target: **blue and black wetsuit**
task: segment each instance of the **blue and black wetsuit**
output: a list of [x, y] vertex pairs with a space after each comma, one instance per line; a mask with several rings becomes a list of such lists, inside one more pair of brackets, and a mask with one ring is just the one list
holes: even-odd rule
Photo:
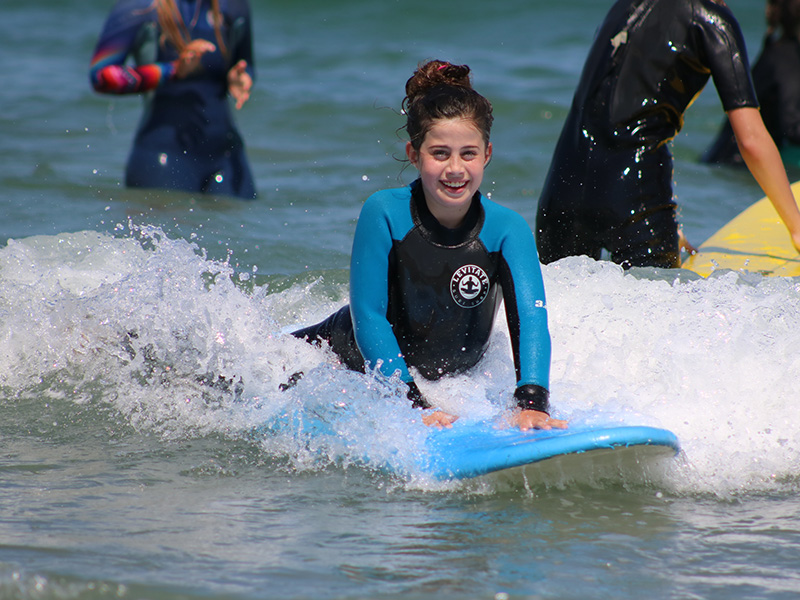
[[[191, 39], [205, 39], [217, 45], [217, 50], [202, 55], [202, 72], [180, 80], [175, 79], [175, 65], [178, 55], [173, 45], [161, 40], [161, 32], [152, 0], [118, 0], [106, 21], [91, 62], [90, 79], [95, 90], [102, 93], [117, 94], [145, 93], [145, 107], [126, 166], [126, 186], [156, 188], [236, 196], [247, 199], [256, 198], [256, 192], [242, 139], [235, 126], [228, 99], [228, 70], [240, 60], [246, 60], [248, 73], [254, 78], [249, 4], [245, 0], [219, 0], [223, 20], [221, 30], [226, 52], [222, 51], [216, 38], [210, 0], [175, 0]], [[130, 56], [136, 65], [126, 65]]]
[[711, 0], [618, 0], [609, 12], [590, 51], [540, 197], [536, 221], [538, 249], [545, 264], [573, 254], [600, 258], [603, 247], [609, 250], [614, 261], [625, 266], [675, 267], [680, 264], [676, 210], [672, 189], [673, 161], [668, 142], [682, 129], [684, 112], [712, 77], [725, 110], [758, 106], [750, 75], [744, 40], [739, 26], [728, 8]]
[[517, 378], [516, 400], [520, 407], [547, 412], [551, 345], [549, 334], [543, 282], [532, 231], [520, 215], [491, 201], [476, 192], [463, 224], [455, 230], [443, 227], [428, 210], [419, 179], [408, 187], [381, 191], [370, 197], [363, 207], [356, 230], [351, 261], [350, 304], [321, 323], [293, 333], [312, 342], [325, 340], [349, 368], [363, 371], [366, 363], [388, 376], [399, 370], [401, 379], [410, 385], [415, 406], [428, 406], [414, 385], [409, 367], [415, 368], [424, 378], [435, 379], [464, 371], [476, 365], [486, 351], [500, 301], [504, 299]]

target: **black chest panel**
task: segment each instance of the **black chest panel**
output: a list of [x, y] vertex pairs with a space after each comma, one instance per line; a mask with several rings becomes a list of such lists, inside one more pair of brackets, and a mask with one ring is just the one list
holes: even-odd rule
[[486, 350], [501, 295], [499, 288], [499, 257], [488, 252], [478, 236], [484, 221], [480, 200], [474, 199], [464, 224], [456, 230], [445, 229], [434, 220], [417, 191], [412, 197], [412, 215], [416, 225], [403, 240], [395, 241], [389, 259], [389, 298], [387, 316], [408, 364], [418, 369], [426, 378], [435, 379], [443, 374], [462, 371], [475, 365]]

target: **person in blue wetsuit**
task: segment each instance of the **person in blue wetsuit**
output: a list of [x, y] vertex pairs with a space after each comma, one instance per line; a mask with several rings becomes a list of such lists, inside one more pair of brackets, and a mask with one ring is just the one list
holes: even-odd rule
[[[800, 0], [768, 0], [766, 8], [766, 19], [768, 27], [761, 53], [752, 68], [752, 75], [755, 89], [761, 108], [761, 114], [766, 127], [779, 149], [783, 152], [792, 149], [796, 152], [800, 149]], [[702, 162], [741, 165], [743, 161], [730, 122], [726, 119], [717, 137], [701, 157]]]
[[469, 67], [434, 60], [420, 66], [406, 84], [407, 156], [421, 176], [407, 187], [376, 192], [364, 204], [356, 228], [351, 260], [350, 303], [321, 323], [293, 333], [317, 345], [324, 340], [350, 369], [378, 368], [388, 377], [397, 371], [409, 388], [408, 395], [414, 406], [427, 410], [422, 419], [428, 425], [448, 426], [458, 417], [431, 408], [414, 381], [411, 368], [428, 380], [463, 372], [477, 364], [485, 352], [501, 299], [505, 304], [517, 377], [515, 422], [521, 429], [567, 427], [564, 421], [549, 418], [549, 379], [551, 344], [548, 329], [544, 287], [532, 231], [520, 215], [487, 199], [478, 191], [492, 151], [489, 135], [493, 116], [490, 102], [471, 87]]
[[[91, 62], [90, 81], [96, 91], [109, 94], [145, 94], [145, 110], [137, 130], [126, 168], [125, 180], [128, 187], [158, 188], [232, 196], [248, 199], [256, 198], [256, 191], [242, 139], [235, 126], [228, 98], [230, 94], [238, 110], [249, 98], [254, 75], [249, 4], [244, 0], [118, 0], [106, 21]], [[130, 56], [135, 65], [126, 65]]]
[[549, 263], [567, 256], [586, 255], [599, 260], [605, 247], [613, 261], [625, 266], [679, 267], [681, 246], [691, 248], [680, 236], [672, 187], [673, 161], [668, 143], [682, 129], [684, 113], [712, 76], [747, 165], [785, 223], [795, 246], [800, 250], [800, 218], [778, 150], [763, 123], [752, 84], [744, 41], [737, 21], [721, 0], [616, 0], [597, 32], [561, 133], [539, 201], [536, 221], [537, 243], [542, 262]]

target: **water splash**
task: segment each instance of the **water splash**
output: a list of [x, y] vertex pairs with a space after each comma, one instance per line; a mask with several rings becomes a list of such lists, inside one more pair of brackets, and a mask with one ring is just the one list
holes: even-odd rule
[[[116, 236], [85, 232], [12, 240], [0, 253], [0, 388], [6, 401], [58, 398], [112, 407], [133, 426], [171, 438], [212, 433], [253, 440], [268, 454], [288, 458], [293, 469], [316, 469], [365, 463], [401, 472], [411, 481], [426, 431], [404, 397], [399, 382], [348, 372], [336, 365], [330, 354], [286, 335], [292, 327], [321, 319], [344, 301], [346, 286], [310, 283], [297, 283], [276, 291], [235, 274], [230, 262], [210, 260], [194, 242], [167, 237], [159, 228], [120, 225]], [[800, 340], [800, 282], [718, 271], [706, 281], [676, 271], [627, 273], [611, 263], [569, 258], [544, 268], [553, 343], [552, 402], [556, 415], [576, 422], [609, 421], [665, 427], [678, 434], [685, 456], [670, 476], [669, 485], [678, 492], [725, 493], [797, 486], [800, 456], [800, 429], [792, 403], [800, 368], [800, 359], [794, 351]], [[470, 375], [420, 383], [427, 397], [465, 419], [497, 418], [509, 404], [514, 378], [506, 332], [499, 326], [486, 357]], [[304, 417], [320, 417], [331, 429], [319, 436], [302, 429]], [[282, 393], [278, 386], [298, 370], [306, 374], [295, 388]], [[263, 429], [282, 420], [292, 427]]]

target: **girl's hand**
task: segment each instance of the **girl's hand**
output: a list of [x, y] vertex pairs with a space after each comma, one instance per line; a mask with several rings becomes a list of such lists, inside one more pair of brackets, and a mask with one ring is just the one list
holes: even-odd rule
[[228, 80], [228, 90], [235, 101], [236, 110], [241, 109], [250, 96], [250, 92], [253, 84], [252, 78], [246, 70], [247, 64], [245, 60], [239, 60], [228, 72], [227, 78]]
[[213, 43], [202, 39], [196, 39], [188, 43], [185, 48], [181, 51], [178, 59], [176, 62], [176, 79], [183, 79], [196, 72], [201, 68], [201, 63], [202, 57], [205, 53], [215, 51], [216, 47]]
[[522, 410], [515, 413], [511, 420], [512, 425], [519, 427], [521, 431], [526, 431], [530, 429], [538, 429], [549, 430], [553, 428], [562, 429], [567, 429], [567, 420], [552, 419], [547, 413], [533, 410]]
[[428, 409], [423, 412], [422, 420], [425, 425], [430, 426], [435, 426], [439, 428], [451, 428], [453, 423], [458, 419], [458, 416], [449, 414], [437, 409], [432, 410]]

